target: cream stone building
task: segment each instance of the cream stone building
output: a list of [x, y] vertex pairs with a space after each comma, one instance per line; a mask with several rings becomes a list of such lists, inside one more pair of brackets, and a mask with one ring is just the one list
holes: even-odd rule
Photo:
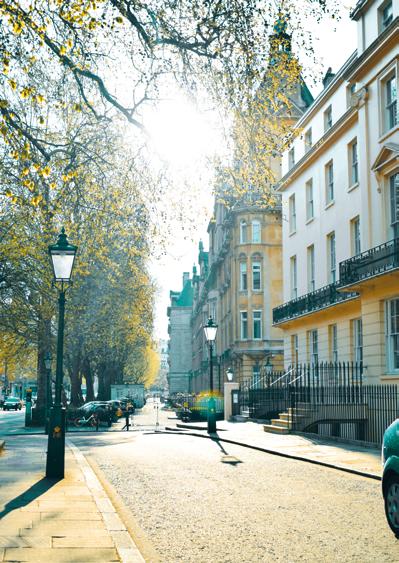
[[283, 304], [273, 311], [274, 326], [284, 330], [284, 360], [286, 365], [307, 362], [334, 361], [362, 361], [366, 382], [399, 382], [399, 216], [399, 137], [397, 95], [399, 64], [399, 1], [361, 0], [356, 6], [351, 16], [358, 24], [358, 48], [336, 75], [327, 73], [323, 90], [296, 125], [294, 142], [283, 158], [283, 174], [279, 189], [282, 195], [283, 217]]
[[281, 301], [282, 282], [281, 277], [281, 207], [265, 210], [258, 207], [236, 203], [231, 209], [216, 203], [214, 216], [209, 225], [209, 253], [204, 253], [202, 245], [199, 254], [200, 274], [193, 277], [194, 290], [192, 327], [193, 331], [193, 369], [192, 390], [197, 392], [209, 388], [209, 369], [207, 344], [204, 339], [203, 327], [210, 315], [218, 325], [218, 329], [214, 353], [214, 389], [222, 391], [227, 369], [232, 368], [237, 381], [249, 380], [255, 383], [261, 376], [266, 362], [272, 363], [276, 367], [282, 364], [283, 343], [280, 330], [272, 326], [272, 308]]

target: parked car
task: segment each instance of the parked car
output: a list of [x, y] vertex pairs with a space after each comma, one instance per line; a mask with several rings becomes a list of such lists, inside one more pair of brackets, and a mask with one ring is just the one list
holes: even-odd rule
[[21, 399], [16, 397], [9, 397], [4, 400], [3, 407], [4, 410], [13, 410], [17, 411], [22, 409], [23, 404]]
[[391, 529], [395, 535], [399, 540], [399, 419], [397, 419], [387, 428], [384, 434], [382, 449], [383, 474], [382, 479], [382, 489], [384, 500], [386, 518]]
[[100, 421], [108, 421], [110, 407], [106, 401], [93, 401], [83, 405], [78, 412], [86, 418], [93, 414], [97, 415]]

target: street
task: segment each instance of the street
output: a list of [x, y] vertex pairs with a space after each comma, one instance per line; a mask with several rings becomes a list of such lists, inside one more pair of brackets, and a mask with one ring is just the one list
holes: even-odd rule
[[[149, 432], [113, 433], [91, 436], [73, 436], [73, 442], [96, 461], [125, 502], [164, 562], [184, 561], [197, 563], [211, 561], [227, 563], [271, 561], [330, 561], [393, 562], [399, 560], [399, 545], [386, 525], [379, 482], [300, 462], [280, 458], [245, 448], [190, 436]], [[153, 415], [153, 404], [149, 403], [135, 415], [135, 424], [147, 423]]]
[[0, 436], [5, 432], [9, 433], [13, 433], [13, 430], [19, 428], [24, 424], [25, 414], [25, 407], [20, 411], [8, 411], [0, 410]]

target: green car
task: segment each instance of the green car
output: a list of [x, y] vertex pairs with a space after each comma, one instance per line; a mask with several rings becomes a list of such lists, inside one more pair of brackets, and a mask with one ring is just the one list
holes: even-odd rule
[[9, 397], [4, 401], [3, 408], [5, 410], [21, 410], [22, 406], [22, 402], [19, 398], [15, 397]]
[[386, 518], [391, 529], [399, 540], [399, 419], [397, 419], [387, 428], [384, 434], [382, 450], [383, 473], [382, 480], [382, 489], [384, 500]]

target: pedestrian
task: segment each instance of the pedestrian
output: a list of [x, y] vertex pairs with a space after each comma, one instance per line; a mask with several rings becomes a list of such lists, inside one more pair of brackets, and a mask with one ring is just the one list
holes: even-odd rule
[[99, 429], [99, 417], [98, 413], [95, 413], [94, 416], [95, 417], [95, 421], [96, 431], [100, 430]]
[[126, 410], [125, 413], [125, 424], [123, 428], [122, 429], [123, 431], [126, 427], [126, 431], [129, 431], [130, 425], [130, 414], [128, 410]]
[[109, 408], [108, 411], [107, 421], [108, 427], [110, 427], [112, 426], [113, 418], [113, 413], [111, 408]]

